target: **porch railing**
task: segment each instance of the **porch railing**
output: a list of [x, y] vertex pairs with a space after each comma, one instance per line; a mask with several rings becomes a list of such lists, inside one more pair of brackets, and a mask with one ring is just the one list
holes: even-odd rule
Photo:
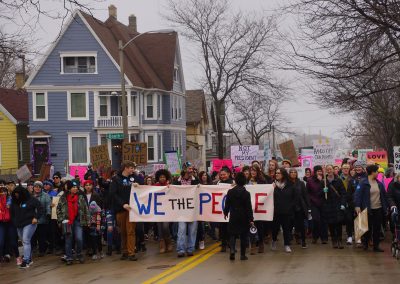
[[[122, 127], [122, 116], [111, 116], [107, 117], [97, 117], [96, 122], [96, 127], [103, 128], [118, 128]], [[137, 117], [128, 116], [128, 127], [134, 127], [139, 125]]]

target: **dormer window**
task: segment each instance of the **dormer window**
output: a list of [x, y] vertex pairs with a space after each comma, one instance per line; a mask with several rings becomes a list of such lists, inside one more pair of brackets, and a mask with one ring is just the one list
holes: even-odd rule
[[176, 66], [174, 68], [173, 78], [174, 82], [178, 82], [179, 80], [179, 68], [180, 67]]
[[60, 53], [61, 63], [61, 74], [97, 74], [97, 52], [63, 52]]

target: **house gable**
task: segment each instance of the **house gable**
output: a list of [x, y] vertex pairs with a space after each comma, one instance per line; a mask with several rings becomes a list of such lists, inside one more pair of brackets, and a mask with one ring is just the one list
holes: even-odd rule
[[0, 110], [0, 130], [1, 128], [0, 135], [0, 169], [17, 169], [18, 165], [17, 150], [17, 138], [16, 127], [15, 123], [11, 120], [7, 114]]
[[[120, 81], [120, 74], [115, 62], [109, 56], [93, 35], [84, 21], [79, 12], [77, 12], [58, 40], [50, 51], [42, 64], [37, 66], [37, 70], [27, 82], [27, 87], [37, 85], [69, 86], [84, 85], [119, 85]], [[97, 74], [61, 74], [61, 61], [60, 52], [97, 52]]]

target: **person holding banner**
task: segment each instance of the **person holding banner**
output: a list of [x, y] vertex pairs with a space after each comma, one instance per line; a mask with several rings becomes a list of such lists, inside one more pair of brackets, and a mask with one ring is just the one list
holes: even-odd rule
[[[179, 222], [178, 226], [177, 249], [177, 257], [184, 257], [186, 251], [187, 256], [193, 256], [193, 252], [194, 252], [197, 233], [197, 221], [192, 222]], [[193, 168], [190, 164], [187, 168], [181, 171], [181, 175], [175, 183], [175, 185], [196, 185], [200, 182], [193, 175]]]
[[326, 168], [326, 185], [324, 188], [323, 193], [324, 197], [322, 199], [322, 217], [328, 225], [332, 243], [332, 247], [336, 249], [343, 249], [344, 247], [342, 241], [342, 225], [345, 219], [346, 192], [343, 184], [342, 180], [335, 175], [334, 169], [332, 165], [328, 165]]
[[[168, 222], [158, 222], [157, 225], [157, 229], [159, 237], [159, 253], [172, 252], [172, 245], [170, 229], [170, 223]], [[155, 182], [156, 180], [155, 186], [167, 186], [170, 184], [171, 178], [171, 174], [168, 170], [164, 169], [159, 169], [155, 174]]]
[[324, 196], [323, 191], [324, 187], [323, 176], [323, 171], [321, 166], [315, 165], [313, 170], [314, 173], [312, 177], [307, 180], [306, 188], [310, 200], [312, 219], [313, 230], [312, 233], [313, 239], [312, 243], [315, 245], [320, 237], [322, 244], [327, 244], [328, 240], [328, 234], [327, 225], [324, 220], [321, 216], [322, 204], [322, 200]]
[[362, 179], [356, 189], [354, 196], [355, 210], [357, 214], [360, 214], [362, 210], [367, 209], [368, 211], [368, 225], [369, 229], [367, 233], [364, 234], [363, 241], [364, 250], [368, 250], [368, 246], [369, 240], [372, 235], [373, 245], [373, 250], [376, 252], [383, 252], [384, 250], [380, 248], [380, 231], [382, 226], [383, 216], [386, 215], [387, 209], [387, 202], [385, 189], [383, 184], [377, 180], [379, 166], [373, 165], [368, 165], [366, 169], [369, 178]]
[[236, 186], [228, 191], [225, 203], [224, 212], [224, 218], [227, 219], [229, 215], [228, 231], [230, 238], [230, 260], [235, 260], [235, 250], [236, 239], [240, 237], [240, 260], [247, 260], [246, 251], [250, 226], [254, 226], [254, 221], [250, 193], [246, 190], [245, 185], [247, 182], [245, 175], [241, 172], [236, 175], [235, 180]]
[[296, 190], [291, 182], [290, 182], [288, 173], [285, 168], [281, 167], [276, 170], [276, 179], [274, 183], [274, 212], [272, 234], [272, 240], [271, 249], [276, 251], [277, 247], [276, 246], [277, 236], [281, 227], [282, 227], [284, 240], [284, 246], [285, 252], [290, 253], [292, 252], [290, 246], [292, 223], [292, 219], [294, 215], [294, 211], [295, 205], [297, 198]]
[[305, 183], [298, 178], [298, 173], [296, 169], [293, 168], [289, 170], [289, 177], [291, 182], [292, 182], [297, 193], [297, 199], [295, 205], [294, 219], [295, 223], [295, 228], [297, 233], [300, 233], [301, 241], [301, 245], [303, 249], [307, 248], [306, 242], [305, 225], [305, 221], [311, 212], [309, 199], [305, 185]]
[[110, 186], [110, 191], [113, 198], [113, 203], [117, 224], [120, 230], [121, 236], [121, 243], [122, 255], [120, 259], [123, 260], [137, 261], [137, 258], [135, 254], [136, 234], [135, 232], [136, 228], [136, 223], [129, 220], [129, 212], [131, 208], [129, 204], [132, 184], [133, 185], [143, 184], [143, 177], [135, 173], [136, 165], [133, 161], [125, 161], [122, 165], [122, 171], [113, 177]]

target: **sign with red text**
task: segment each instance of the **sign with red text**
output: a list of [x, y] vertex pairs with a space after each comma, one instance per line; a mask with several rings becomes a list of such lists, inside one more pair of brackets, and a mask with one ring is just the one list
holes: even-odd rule
[[[220, 184], [221, 185], [180, 186], [170, 185], [169, 187], [151, 186], [144, 186], [132, 187], [131, 191], [130, 204], [131, 207], [130, 216], [130, 222], [190, 222], [197, 221], [220, 222], [228, 222], [224, 218], [223, 211], [228, 191], [233, 187], [228, 184]], [[267, 221], [272, 221], [274, 210], [273, 192], [274, 190], [272, 185], [247, 185], [246, 189], [250, 192], [254, 218], [254, 220]]]
[[381, 167], [385, 169], [388, 167], [388, 159], [387, 152], [385, 151], [374, 151], [372, 152], [368, 152], [367, 155], [367, 164], [377, 164]]
[[212, 172], [218, 172], [224, 167], [228, 167], [231, 171], [233, 167], [232, 159], [215, 159], [213, 160], [212, 161]]

